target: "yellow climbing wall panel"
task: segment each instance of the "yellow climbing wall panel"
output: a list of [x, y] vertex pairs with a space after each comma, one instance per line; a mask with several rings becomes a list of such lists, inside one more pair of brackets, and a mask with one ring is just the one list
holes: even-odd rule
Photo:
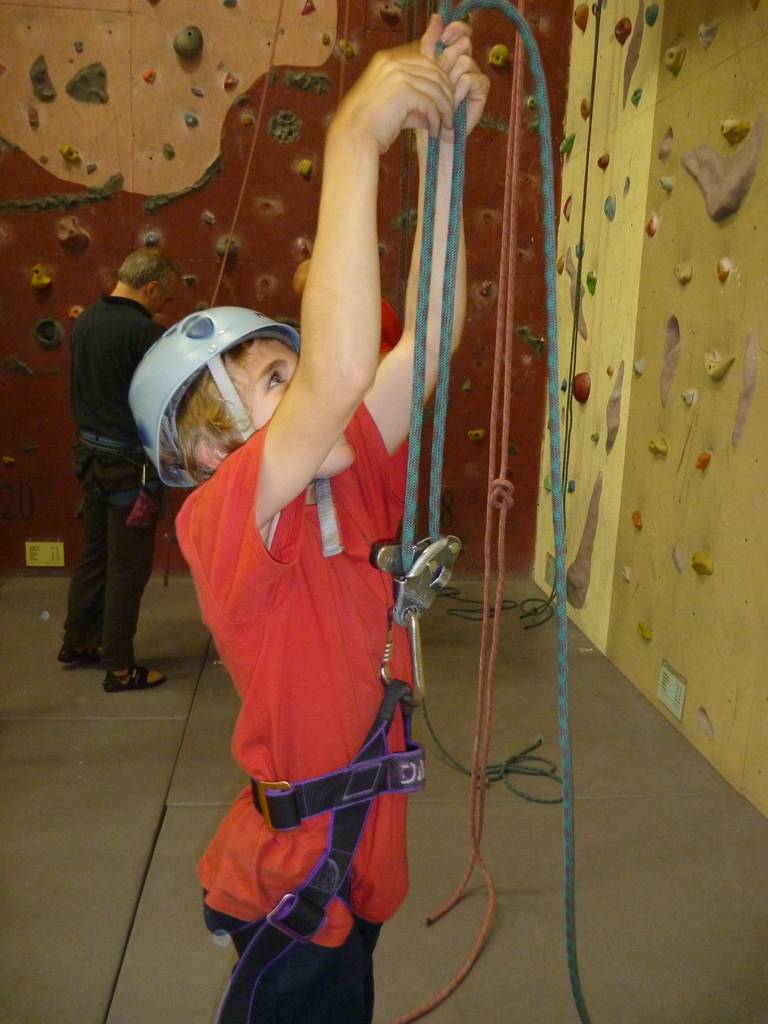
[[[768, 167], [761, 115], [768, 116], [768, 9], [753, 0], [697, 2], [661, 5], [656, 26], [645, 30], [644, 48], [654, 31], [658, 66], [646, 178], [630, 182], [643, 202], [632, 225], [621, 223], [621, 202], [606, 235], [626, 228], [626, 255], [617, 269], [626, 278], [600, 320], [585, 300], [590, 353], [620, 349], [627, 363], [621, 426], [613, 454], [595, 453], [606, 480], [584, 608], [572, 610], [572, 616], [640, 690], [738, 790], [768, 815], [768, 678], [766, 674], [768, 595], [764, 580], [768, 546], [765, 530], [767, 381], [766, 286], [764, 229], [768, 219]], [[589, 429], [580, 429], [577, 417], [573, 440], [576, 493], [569, 497], [569, 562], [575, 557], [591, 493]], [[685, 699], [677, 717], [659, 699], [660, 673], [665, 662], [685, 681]], [[582, 88], [585, 73], [575, 29], [571, 91]], [[603, 47], [616, 47], [613, 16], [604, 22]], [[562, 284], [561, 325], [571, 321], [567, 292]], [[623, 161], [621, 126], [617, 117], [614, 155]], [[632, 81], [645, 87], [641, 59]], [[573, 213], [570, 226], [562, 222], [560, 236], [573, 237]], [[541, 519], [539, 551], [549, 542]], [[609, 251], [600, 244], [597, 256], [602, 265]], [[645, 88], [637, 110], [641, 114], [648, 95]], [[593, 245], [588, 234], [585, 255], [588, 261]], [[593, 160], [602, 151], [593, 141]]]

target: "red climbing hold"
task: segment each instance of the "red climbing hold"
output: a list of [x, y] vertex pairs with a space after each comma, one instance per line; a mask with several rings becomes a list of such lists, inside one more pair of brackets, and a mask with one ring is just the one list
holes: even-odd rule
[[630, 19], [627, 17], [623, 17], [617, 24], [614, 31], [615, 37], [622, 46], [630, 36], [632, 29], [632, 25]]
[[610, 158], [609, 153], [605, 152], [598, 158], [597, 162], [599, 169], [605, 170], [609, 164]]
[[582, 372], [574, 376], [573, 381], [573, 396], [576, 401], [583, 405], [587, 400], [591, 390], [591, 378], [588, 372]]
[[316, 8], [312, 0], [307, 0], [301, 13], [302, 16], [310, 14], [315, 12]]

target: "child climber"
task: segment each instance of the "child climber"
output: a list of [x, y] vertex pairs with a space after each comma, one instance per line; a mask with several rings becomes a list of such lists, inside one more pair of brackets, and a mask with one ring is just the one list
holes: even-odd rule
[[[142, 361], [131, 387], [131, 403], [143, 442], [166, 484], [197, 487], [177, 517], [177, 537], [192, 572], [204, 619], [242, 700], [231, 749], [252, 782], [236, 799], [199, 864], [208, 927], [229, 931], [240, 956], [217, 1020], [225, 1024], [286, 1021], [292, 1024], [364, 1024], [373, 1018], [372, 954], [381, 924], [395, 912], [406, 894], [405, 793], [419, 787], [424, 776], [417, 746], [409, 741], [398, 702], [410, 688], [401, 682], [383, 689], [381, 669], [392, 602], [392, 579], [370, 564], [371, 545], [396, 535], [405, 495], [403, 445], [409, 426], [420, 227], [410, 269], [402, 341], [379, 363], [380, 294], [376, 210], [380, 158], [404, 129], [415, 129], [423, 178], [427, 135], [439, 138], [440, 156], [427, 349], [427, 396], [435, 385], [455, 108], [466, 98], [468, 131], [478, 122], [490, 85], [471, 57], [470, 27], [433, 16], [420, 43], [378, 53], [343, 100], [328, 131], [316, 240], [302, 305], [302, 333], [242, 308], [217, 308], [188, 317], [165, 334]], [[407, 637], [396, 626], [389, 676], [410, 679]], [[458, 344], [465, 313], [465, 259], [462, 239], [455, 295], [454, 347]]]

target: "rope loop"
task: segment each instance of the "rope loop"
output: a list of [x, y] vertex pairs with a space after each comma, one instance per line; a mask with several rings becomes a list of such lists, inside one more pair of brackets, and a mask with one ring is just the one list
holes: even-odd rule
[[492, 482], [490, 490], [489, 503], [493, 508], [499, 509], [503, 508], [510, 509], [514, 506], [514, 494], [515, 488], [513, 483], [507, 479], [503, 478], [497, 478]]

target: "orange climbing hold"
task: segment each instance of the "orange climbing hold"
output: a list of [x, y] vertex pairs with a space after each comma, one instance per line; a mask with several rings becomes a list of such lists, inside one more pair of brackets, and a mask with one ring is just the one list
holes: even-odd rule
[[636, 529], [642, 530], [643, 524], [642, 514], [639, 510], [635, 510], [632, 514], [631, 518], [632, 522]]
[[698, 456], [696, 462], [696, 468], [700, 470], [705, 470], [711, 462], [711, 453], [708, 451], [703, 451]]
[[584, 32], [588, 23], [589, 17], [589, 8], [588, 4], [583, 3], [576, 6], [574, 13], [574, 22], [581, 31]]
[[150, 68], [143, 73], [142, 77], [145, 83], [150, 84], [154, 84], [156, 77], [156, 71], [154, 68]]

